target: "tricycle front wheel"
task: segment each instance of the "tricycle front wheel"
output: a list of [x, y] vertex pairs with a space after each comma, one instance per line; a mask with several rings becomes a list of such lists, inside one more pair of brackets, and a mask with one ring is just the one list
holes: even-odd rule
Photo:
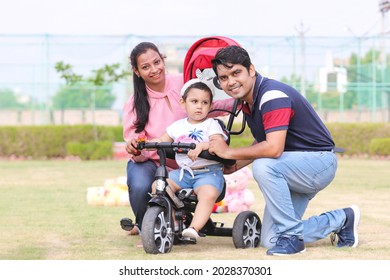
[[151, 254], [166, 253], [170, 252], [173, 246], [174, 237], [172, 227], [172, 225], [170, 226], [172, 219], [168, 214], [168, 212], [165, 208], [158, 206], [151, 206], [147, 210], [143, 219], [141, 232], [141, 236], [145, 252]]

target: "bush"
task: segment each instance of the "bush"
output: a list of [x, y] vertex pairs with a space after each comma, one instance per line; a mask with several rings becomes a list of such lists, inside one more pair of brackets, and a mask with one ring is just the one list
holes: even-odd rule
[[[21, 156], [35, 159], [46, 158], [66, 157], [70, 151], [82, 157], [92, 159], [109, 157], [113, 156], [108, 151], [108, 144], [90, 147], [87, 145], [81, 148], [71, 147], [67, 147], [67, 144], [72, 142], [82, 144], [94, 142], [94, 130], [92, 125], [82, 125], [64, 126], [8, 126], [0, 127], [0, 157]], [[334, 139], [336, 146], [345, 149], [345, 155], [354, 155], [376, 153], [386, 153], [386, 149], [389, 145], [387, 141], [376, 144], [375, 140], [371, 143], [372, 139], [383, 138], [390, 138], [390, 123], [332, 123], [327, 125]], [[98, 141], [111, 143], [123, 141], [122, 130], [122, 126], [97, 126]], [[245, 130], [241, 135], [231, 135], [231, 147], [237, 147], [250, 146], [253, 140], [250, 130], [247, 126]], [[238, 131], [241, 124], [234, 124], [233, 130]], [[109, 145], [112, 153], [112, 144]], [[79, 150], [76, 149], [85, 149], [85, 151]], [[94, 151], [87, 151], [91, 149]]]
[[376, 139], [372, 139], [370, 142], [369, 148], [370, 154], [377, 155], [389, 156], [390, 154], [390, 138], [374, 138]]
[[91, 160], [112, 159], [112, 142], [108, 141], [101, 141], [99, 142], [90, 142], [86, 143], [74, 142], [70, 142], [66, 144], [67, 155], [79, 156], [83, 160]]
[[[0, 140], [0, 156], [17, 156], [30, 157], [34, 159], [64, 157], [66, 157], [67, 153], [66, 145], [70, 142], [88, 143], [94, 141], [94, 130], [92, 125], [58, 126], [51, 126], [12, 126], [0, 127]], [[114, 127], [108, 126], [97, 126], [97, 133], [99, 141], [103, 141], [116, 142], [123, 141], [122, 134], [122, 129], [119, 125]]]
[[[330, 123], [326, 124], [334, 140], [336, 147], [344, 148], [345, 152], [342, 154], [349, 155], [371, 154], [370, 147], [370, 143], [373, 139], [380, 138], [390, 138], [390, 123]], [[247, 126], [245, 130], [241, 135], [231, 135], [231, 147], [241, 147], [250, 145], [253, 141], [253, 139], [250, 130]], [[239, 130], [240, 125], [234, 123], [233, 130]]]
[[111, 131], [114, 143], [115, 142], [122, 142], [124, 141], [123, 136], [123, 127], [121, 126], [110, 126], [105, 128], [108, 129]]
[[348, 155], [370, 154], [370, 140], [377, 138], [385, 138], [390, 137], [390, 123], [348, 123], [333, 123], [329, 124], [326, 124], [331, 133], [337, 147], [345, 148], [345, 154]]

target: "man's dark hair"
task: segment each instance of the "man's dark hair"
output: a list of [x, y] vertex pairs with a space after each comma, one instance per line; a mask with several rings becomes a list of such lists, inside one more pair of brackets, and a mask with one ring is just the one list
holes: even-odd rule
[[239, 46], [233, 46], [228, 46], [221, 49], [217, 52], [213, 60], [212, 59], [212, 64], [214, 72], [217, 73], [217, 66], [222, 65], [227, 68], [232, 68], [233, 64], [238, 64], [243, 66], [249, 71], [250, 67], [252, 63], [249, 55], [247, 51], [243, 48]]

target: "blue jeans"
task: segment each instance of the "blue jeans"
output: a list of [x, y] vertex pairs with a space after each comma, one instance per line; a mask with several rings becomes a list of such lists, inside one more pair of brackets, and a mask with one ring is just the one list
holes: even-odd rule
[[137, 163], [131, 162], [133, 161], [128, 161], [127, 166], [127, 181], [129, 196], [130, 204], [132, 209], [135, 216], [135, 221], [141, 230], [142, 225], [142, 221], [144, 216], [147, 209], [148, 202], [150, 199], [151, 187], [155, 177], [155, 173], [157, 168], [156, 164], [152, 161], [148, 160], [148, 161]]
[[280, 235], [295, 235], [302, 236], [305, 242], [313, 242], [323, 238], [332, 232], [338, 230], [344, 223], [346, 217], [344, 211], [341, 209], [330, 211], [317, 216], [313, 216], [305, 220], [301, 220], [304, 214], [310, 200], [320, 191], [330, 184], [334, 178], [337, 168], [337, 156], [332, 152], [284, 152], [281, 157], [277, 159], [265, 158], [255, 160], [252, 167], [254, 177], [262, 192], [266, 203], [262, 222], [261, 241], [261, 245], [267, 248], [272, 248]]

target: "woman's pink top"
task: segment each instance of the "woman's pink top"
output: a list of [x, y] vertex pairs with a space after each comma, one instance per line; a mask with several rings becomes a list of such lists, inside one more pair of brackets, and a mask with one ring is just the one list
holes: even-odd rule
[[[181, 94], [180, 92], [183, 85], [183, 74], [166, 74], [165, 88], [163, 92], [158, 92], [153, 90], [146, 86], [150, 107], [149, 120], [145, 127], [144, 131], [140, 133], [136, 133], [134, 123], [137, 118], [134, 110], [133, 109], [133, 96], [131, 96], [124, 106], [123, 111], [123, 137], [126, 142], [132, 139], [137, 138], [139, 134], [146, 136], [146, 139], [151, 139], [160, 137], [166, 132], [166, 128], [175, 121], [187, 117], [185, 110], [180, 104]], [[159, 165], [159, 158], [156, 151], [149, 151], [143, 150], [140, 156], [134, 157], [135, 162], [140, 162], [151, 158]], [[222, 109], [229, 110], [233, 107], [234, 100], [231, 98], [223, 100], [218, 100], [213, 102], [212, 109]], [[173, 168], [177, 168], [176, 163], [168, 158], [167, 165]], [[227, 114], [223, 112], [214, 112], [214, 114], [210, 114], [210, 117]], [[167, 105], [166, 96], [169, 100], [171, 108]]]

